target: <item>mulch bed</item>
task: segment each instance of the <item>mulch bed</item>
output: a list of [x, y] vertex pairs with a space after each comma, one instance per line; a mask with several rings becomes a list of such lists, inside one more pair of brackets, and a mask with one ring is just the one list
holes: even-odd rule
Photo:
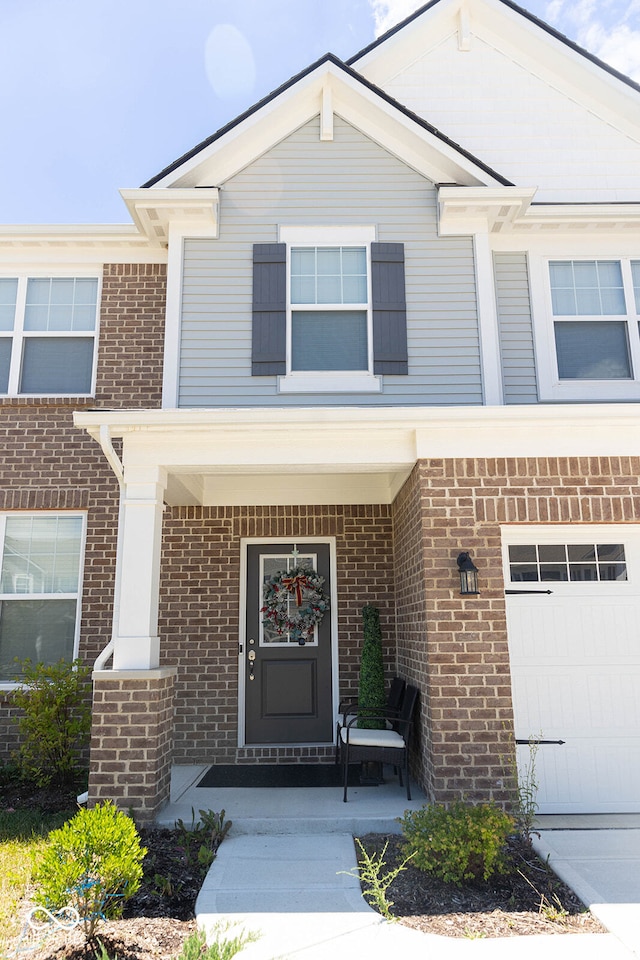
[[[540, 861], [527, 843], [518, 838], [509, 847], [515, 871], [485, 883], [469, 884], [461, 888], [440, 881], [408, 864], [387, 891], [387, 897], [393, 904], [392, 912], [400, 922], [423, 932], [451, 937], [503, 937], [537, 934], [602, 933], [603, 929], [573, 893]], [[101, 923], [97, 935], [112, 960], [172, 960], [178, 957], [185, 939], [195, 930], [194, 910], [196, 898], [206, 872], [189, 863], [180, 844], [180, 834], [173, 830], [153, 828], [140, 830], [143, 844], [148, 850], [144, 865], [145, 876], [139, 892], [126, 903], [122, 919]], [[23, 955], [34, 960], [96, 960], [97, 943], [86, 943], [81, 932], [77, 931], [50, 936], [39, 950]], [[0, 807], [30, 806], [49, 811], [73, 808], [64, 792], [30, 792], [24, 787], [0, 789]], [[368, 852], [379, 852], [388, 844], [384, 859], [388, 870], [403, 860], [401, 837], [375, 834], [361, 838]], [[29, 904], [24, 903], [22, 913], [26, 914]]]
[[[424, 932], [450, 937], [505, 937], [536, 934], [596, 933], [606, 932], [575, 894], [540, 860], [527, 842], [520, 838], [511, 838], [509, 845], [509, 856], [514, 870], [509, 874], [492, 878], [486, 882], [470, 883], [460, 887], [442, 881], [408, 864], [388, 888], [387, 899], [393, 903], [392, 913], [402, 923]], [[387, 843], [385, 855], [386, 871], [395, 868], [406, 858], [401, 849], [405, 840], [398, 836], [373, 834], [360, 839], [369, 854], [380, 854]]]

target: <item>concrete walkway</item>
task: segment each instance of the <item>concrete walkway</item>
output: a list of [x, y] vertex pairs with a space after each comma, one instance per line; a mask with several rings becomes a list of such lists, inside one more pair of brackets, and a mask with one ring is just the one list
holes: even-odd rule
[[172, 825], [178, 816], [187, 821], [200, 809], [225, 810], [234, 824], [207, 876], [196, 905], [197, 922], [211, 931], [220, 922], [260, 934], [259, 941], [248, 945], [240, 955], [245, 960], [383, 960], [400, 955], [405, 960], [531, 960], [629, 960], [640, 955], [638, 940], [640, 901], [640, 817], [617, 820], [615, 825], [602, 818], [540, 818], [541, 838], [535, 843], [540, 853], [590, 906], [610, 932], [602, 935], [560, 935], [467, 940], [423, 934], [398, 924], [388, 924], [361, 899], [359, 882], [354, 876], [356, 861], [353, 836], [371, 832], [399, 832], [398, 818], [407, 807], [420, 808], [426, 800], [419, 794], [410, 805], [395, 781], [376, 788], [353, 788], [348, 805], [342, 803], [341, 789], [212, 790], [194, 787], [205, 768], [182, 768], [174, 770], [172, 804], [164, 811], [160, 822]]

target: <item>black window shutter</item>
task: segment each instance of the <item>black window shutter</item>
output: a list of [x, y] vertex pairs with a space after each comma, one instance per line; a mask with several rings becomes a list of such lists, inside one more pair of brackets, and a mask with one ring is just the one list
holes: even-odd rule
[[253, 245], [253, 302], [252, 325], [252, 376], [281, 375], [286, 374], [286, 243], [263, 243]]
[[404, 254], [404, 243], [371, 243], [371, 252], [374, 374], [406, 375], [408, 371], [405, 285]]

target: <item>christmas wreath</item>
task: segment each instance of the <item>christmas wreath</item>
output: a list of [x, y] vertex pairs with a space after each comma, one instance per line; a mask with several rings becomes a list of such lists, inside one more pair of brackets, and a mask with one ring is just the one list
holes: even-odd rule
[[[264, 583], [264, 605], [261, 609], [264, 625], [273, 627], [279, 635], [289, 635], [302, 646], [313, 637], [314, 629], [321, 621], [329, 606], [329, 600], [322, 589], [325, 579], [309, 567], [295, 566], [291, 570], [278, 572]], [[292, 612], [290, 601], [295, 598], [295, 612]]]

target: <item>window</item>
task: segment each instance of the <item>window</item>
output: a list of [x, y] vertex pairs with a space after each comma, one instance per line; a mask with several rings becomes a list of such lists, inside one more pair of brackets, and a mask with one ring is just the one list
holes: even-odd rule
[[18, 278], [0, 278], [0, 395], [90, 395], [92, 391], [98, 290], [98, 280], [94, 277], [22, 277]]
[[84, 524], [83, 516], [67, 514], [16, 514], [0, 516], [0, 682], [16, 682], [20, 676], [19, 662], [29, 657], [33, 662], [54, 663], [62, 659], [71, 660], [75, 657], [80, 608], [80, 578]]
[[[264, 585], [271, 579], [284, 571], [288, 571], [297, 566], [313, 571], [317, 566], [317, 555], [300, 553], [295, 558], [290, 555], [272, 555], [264, 554], [260, 556], [261, 573], [260, 582]], [[265, 623], [262, 614], [259, 614], [259, 646], [288, 646], [292, 644], [298, 644], [298, 639], [288, 632], [284, 634], [279, 634], [274, 626], [269, 623]], [[296, 610], [296, 596], [292, 595], [286, 600], [287, 610], [287, 616], [295, 616]], [[314, 629], [313, 639], [306, 642], [308, 646], [318, 646], [318, 630], [317, 625]], [[261, 594], [258, 601], [261, 608], [264, 601]]]
[[613, 259], [586, 260], [550, 260], [548, 267], [555, 372], [552, 376], [551, 396], [570, 399], [623, 397], [634, 395], [633, 384], [640, 384], [640, 339], [638, 323], [640, 318], [640, 261]]
[[291, 251], [290, 282], [291, 324], [291, 371], [369, 371], [368, 295], [367, 247], [292, 247]]
[[627, 570], [624, 545], [618, 543], [610, 544], [526, 544], [509, 546], [509, 558], [510, 578], [512, 582], [560, 582], [627, 581]]
[[281, 243], [254, 244], [252, 359], [252, 376], [277, 376], [278, 392], [379, 392], [382, 388], [381, 375], [408, 375], [408, 366], [403, 244], [375, 242], [374, 227], [281, 226]]

